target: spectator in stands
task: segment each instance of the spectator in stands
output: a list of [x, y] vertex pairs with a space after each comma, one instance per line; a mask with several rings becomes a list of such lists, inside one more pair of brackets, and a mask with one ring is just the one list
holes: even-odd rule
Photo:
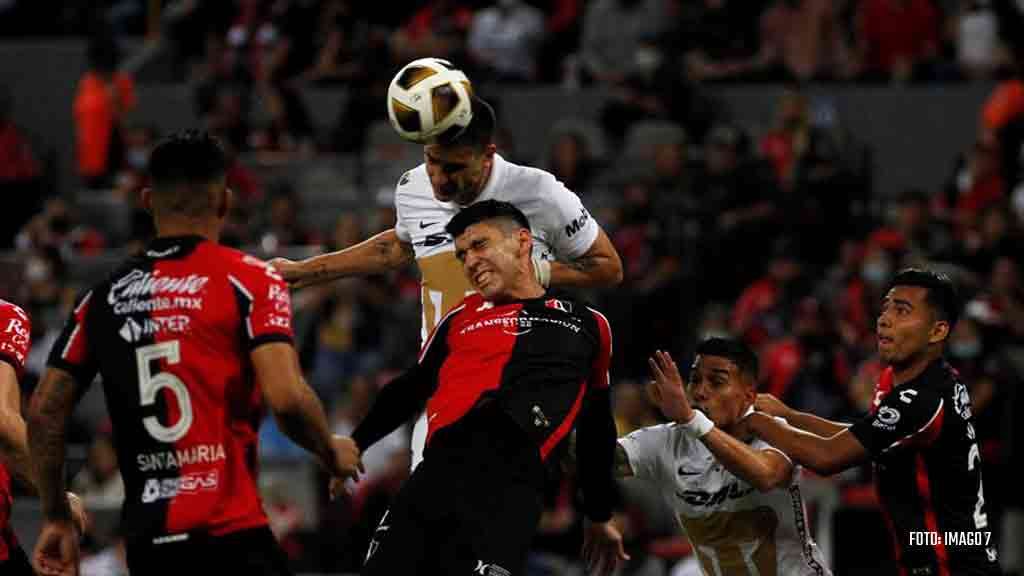
[[123, 158], [123, 143], [120, 131], [123, 114], [136, 106], [136, 98], [133, 79], [128, 74], [117, 69], [120, 57], [118, 47], [114, 38], [101, 32], [94, 35], [88, 46], [88, 69], [79, 81], [73, 107], [76, 130], [76, 145], [78, 160], [78, 172], [86, 186], [92, 188], [108, 188], [112, 186], [115, 173], [120, 168]]
[[864, 75], [870, 79], [902, 81], [928, 78], [931, 74], [930, 66], [938, 55], [940, 44], [940, 15], [932, 0], [864, 0], [860, 5], [857, 40], [859, 60], [864, 63]]
[[6, 203], [0, 221], [0, 248], [10, 247], [14, 235], [38, 208], [41, 199], [39, 186], [41, 173], [41, 167], [29, 140], [19, 127], [15, 124], [12, 112], [13, 101], [9, 88], [0, 84], [0, 197], [4, 198]]
[[667, 30], [671, 20], [668, 3], [664, 0], [596, 0], [587, 6], [582, 26], [582, 39], [580, 49], [581, 68], [587, 75], [602, 84], [619, 85], [636, 72], [637, 66], [651, 67], [648, 61], [658, 57], [650, 44]]
[[747, 0], [702, 0], [698, 2], [685, 3], [680, 32], [677, 36], [681, 43], [679, 50], [684, 53], [687, 73], [692, 81], [769, 77], [767, 54], [759, 52], [759, 38], [758, 19], [761, 9], [760, 3]]
[[73, 490], [80, 495], [87, 506], [117, 509], [123, 503], [125, 494], [123, 481], [119, 472], [116, 452], [114, 447], [110, 423], [106, 421], [96, 433], [89, 448], [88, 457], [85, 468], [78, 474], [72, 483]]
[[462, 61], [465, 47], [465, 39], [473, 17], [472, 9], [462, 0], [431, 0], [421, 8], [400, 28], [393, 33], [391, 43], [393, 58], [398, 62], [403, 63], [420, 57], [437, 57], [457, 62]]
[[595, 175], [596, 168], [584, 135], [570, 129], [553, 134], [553, 138], [545, 168], [549, 171], [568, 188], [575, 191], [582, 196], [587, 196], [589, 188]]
[[847, 34], [837, 13], [838, 3], [831, 0], [776, 0], [763, 15], [761, 22], [761, 56], [764, 61], [780, 70], [783, 76], [801, 81], [827, 79], [844, 79], [852, 77], [855, 73], [852, 51], [846, 42]]
[[367, 68], [370, 51], [366, 48], [370, 40], [371, 31], [366, 21], [355, 16], [351, 0], [329, 0], [322, 5], [317, 28], [317, 42], [318, 50], [311, 67], [305, 71], [304, 76], [309, 79], [320, 83], [345, 84], [362, 79], [370, 72]]
[[249, 137], [249, 147], [257, 152], [261, 163], [274, 165], [286, 162], [297, 157], [311, 157], [315, 152], [315, 145], [312, 121], [308, 110], [297, 89], [287, 84], [281, 84], [274, 86], [268, 84], [261, 86], [264, 106], [265, 122], [251, 131]]
[[955, 26], [955, 36], [958, 66], [961, 74], [970, 79], [987, 79], [1001, 66], [1004, 56], [999, 37], [998, 23], [995, 11], [988, 0], [960, 0], [958, 8], [952, 18], [952, 26]]
[[787, 187], [792, 185], [797, 160], [807, 145], [811, 128], [808, 100], [805, 95], [795, 88], [789, 88], [781, 94], [777, 104], [774, 127], [762, 136], [759, 142], [759, 153], [770, 161], [775, 171], [776, 177], [780, 185]]
[[793, 239], [788, 237], [780, 237], [776, 241], [766, 268], [765, 275], [744, 288], [734, 306], [730, 322], [731, 331], [755, 350], [769, 340], [783, 335], [787, 329], [785, 320], [796, 302], [808, 292], [804, 276], [804, 265], [797, 254], [798, 248]]
[[505, 82], [521, 82], [534, 80], [537, 76], [537, 58], [544, 34], [544, 18], [541, 11], [522, 0], [497, 0], [492, 6], [479, 10], [474, 16], [469, 30], [467, 44], [468, 54], [475, 69], [473, 76], [475, 81], [491, 80]]

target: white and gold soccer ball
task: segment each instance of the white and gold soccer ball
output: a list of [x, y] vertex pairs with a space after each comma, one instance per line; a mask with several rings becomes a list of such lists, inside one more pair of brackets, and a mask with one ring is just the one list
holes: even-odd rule
[[448, 61], [436, 58], [423, 58], [412, 61], [399, 71], [389, 85], [387, 109], [391, 125], [402, 138], [416, 143], [429, 143], [453, 137], [468, 126], [472, 118], [472, 86], [465, 74], [456, 68]]

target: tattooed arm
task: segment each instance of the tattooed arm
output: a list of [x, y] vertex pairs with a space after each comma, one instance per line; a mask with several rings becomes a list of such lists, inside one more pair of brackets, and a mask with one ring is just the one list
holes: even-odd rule
[[612, 243], [603, 230], [599, 230], [597, 237], [587, 252], [575, 260], [568, 262], [551, 262], [550, 286], [566, 287], [609, 287], [617, 285], [622, 281], [623, 273], [622, 262]]
[[400, 267], [413, 261], [415, 257], [412, 245], [399, 239], [394, 228], [380, 233], [358, 244], [342, 250], [320, 255], [296, 262], [282, 258], [272, 259], [270, 263], [292, 287], [298, 288], [330, 281], [343, 277], [369, 275], [383, 273]]
[[70, 520], [71, 514], [64, 488], [65, 430], [76, 401], [79, 385], [69, 373], [57, 368], [49, 367], [31, 399], [28, 414], [28, 436], [31, 456], [35, 466], [37, 486], [42, 504], [44, 516], [47, 520]]

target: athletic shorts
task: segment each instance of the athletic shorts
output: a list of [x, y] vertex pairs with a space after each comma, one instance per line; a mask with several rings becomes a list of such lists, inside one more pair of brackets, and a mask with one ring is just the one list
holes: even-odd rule
[[178, 576], [194, 574], [234, 574], [258, 576], [291, 576], [287, 558], [269, 528], [265, 526], [217, 536], [190, 533], [163, 537], [156, 542], [129, 541], [127, 545], [127, 560], [130, 574]]
[[523, 574], [526, 557], [542, 511], [543, 484], [518, 458], [506, 451], [520, 440], [539, 466], [539, 456], [525, 437], [510, 440], [501, 434], [523, 434], [518, 429], [504, 428], [497, 439], [493, 434], [495, 422], [516, 426], [509, 418], [499, 416], [489, 419], [491, 427], [486, 431], [463, 429], [461, 438], [470, 442], [442, 450], [433, 449], [436, 437], [426, 451], [425, 458], [403, 487], [373, 535], [362, 572], [363, 576], [425, 575], [506, 576]]

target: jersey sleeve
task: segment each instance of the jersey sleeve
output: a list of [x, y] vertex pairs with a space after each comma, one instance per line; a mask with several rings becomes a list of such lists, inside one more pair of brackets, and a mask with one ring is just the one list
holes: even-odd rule
[[605, 389], [609, 387], [610, 383], [609, 371], [610, 367], [612, 352], [612, 335], [610, 325], [606, 317], [601, 313], [596, 310], [589, 308], [595, 319], [597, 326], [599, 341], [599, 348], [591, 369], [591, 373], [589, 377], [589, 386], [593, 389]]
[[625, 452], [634, 475], [636, 477], [654, 481], [661, 478], [665, 469], [664, 459], [673, 454], [674, 448], [673, 436], [675, 432], [669, 423], [642, 428], [618, 439], [618, 443]]
[[51, 349], [47, 365], [67, 371], [81, 384], [85, 385], [91, 382], [97, 371], [90, 340], [92, 336], [87, 329], [87, 318], [92, 300], [93, 292], [89, 290], [78, 298], [60, 334]]
[[27, 314], [18, 306], [8, 303], [1, 303], [0, 308], [0, 325], [2, 329], [0, 333], [0, 361], [5, 361], [13, 367], [20, 379], [25, 367], [25, 363], [31, 347], [31, 323]]
[[242, 268], [227, 276], [233, 288], [243, 326], [242, 336], [247, 349], [251, 350], [263, 344], [273, 342], [292, 342], [293, 336], [291, 303], [289, 290], [283, 278], [270, 266], [258, 259], [244, 256]]
[[552, 176], [546, 175], [546, 191], [544, 195], [545, 206], [543, 212], [545, 224], [549, 229], [548, 234], [557, 259], [565, 261], [579, 258], [589, 250], [598, 236], [599, 226], [584, 206], [580, 198]]
[[394, 228], [396, 235], [401, 242], [407, 243], [411, 243], [411, 235], [409, 229], [406, 215], [407, 211], [402, 204], [403, 187], [409, 185], [412, 175], [412, 170], [403, 174], [396, 185], [394, 197], [394, 201], [396, 213], [396, 220]]
[[894, 448], [902, 446], [921, 447], [927, 446], [936, 440], [941, 430], [945, 409], [943, 398], [931, 390], [908, 388], [896, 388], [882, 400], [877, 410], [851, 426], [850, 431], [874, 458]]

